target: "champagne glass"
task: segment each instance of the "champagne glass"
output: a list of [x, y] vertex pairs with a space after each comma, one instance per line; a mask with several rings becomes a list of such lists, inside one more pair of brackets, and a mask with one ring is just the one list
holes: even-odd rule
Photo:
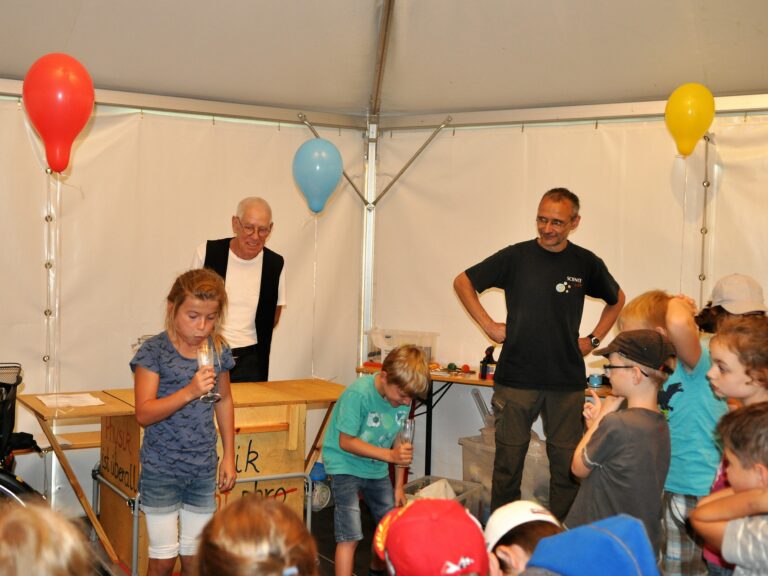
[[[397, 437], [400, 444], [412, 444], [414, 436], [415, 430], [415, 419], [409, 418], [404, 421], [400, 430]], [[398, 464], [395, 466], [405, 468], [410, 466], [405, 464]]]
[[[197, 351], [198, 368], [201, 368], [209, 366], [213, 368], [214, 366], [214, 351], [210, 345], [209, 340], [206, 340], [201, 343]], [[215, 403], [219, 401], [221, 397], [217, 390], [217, 384], [216, 377], [214, 374], [214, 387], [205, 394], [200, 397], [200, 401], [207, 403]]]

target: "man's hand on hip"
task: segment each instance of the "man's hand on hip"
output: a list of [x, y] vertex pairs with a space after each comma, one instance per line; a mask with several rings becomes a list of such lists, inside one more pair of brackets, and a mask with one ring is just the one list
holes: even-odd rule
[[506, 324], [496, 322], [492, 322], [487, 325], [483, 327], [484, 330], [489, 337], [494, 341], [498, 343], [503, 343], [506, 338]]
[[578, 340], [578, 345], [582, 356], [588, 355], [594, 348], [592, 345], [590, 338], [586, 337], [579, 337]]

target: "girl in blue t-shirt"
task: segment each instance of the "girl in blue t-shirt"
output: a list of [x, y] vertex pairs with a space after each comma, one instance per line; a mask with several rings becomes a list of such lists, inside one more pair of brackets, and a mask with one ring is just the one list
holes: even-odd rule
[[[170, 575], [180, 554], [183, 573], [194, 573], [196, 566], [195, 556], [200, 533], [215, 511], [215, 492], [217, 487], [223, 491], [231, 490], [235, 481], [234, 414], [228, 371], [235, 365], [232, 356], [220, 333], [227, 303], [224, 283], [219, 275], [208, 269], [189, 270], [177, 278], [167, 297], [165, 331], [145, 341], [129, 364], [134, 374], [136, 419], [145, 429], [141, 452], [140, 494], [142, 510], [145, 514], [149, 544], [149, 575]], [[222, 439], [223, 453], [217, 478], [216, 428], [213, 421], [214, 412]], [[198, 348], [210, 346], [214, 366], [198, 364]], [[215, 389], [221, 397], [214, 403], [208, 396]]]

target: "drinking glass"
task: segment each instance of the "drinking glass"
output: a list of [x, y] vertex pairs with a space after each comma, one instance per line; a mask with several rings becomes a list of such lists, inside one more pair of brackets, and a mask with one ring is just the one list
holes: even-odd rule
[[[208, 340], [207, 340], [200, 344], [197, 353], [198, 367], [202, 368], [207, 366], [214, 367], [214, 350], [212, 349]], [[214, 376], [214, 387], [205, 394], [200, 397], [200, 401], [207, 403], [216, 403], [221, 399], [221, 395], [218, 393], [217, 388], [216, 376]]]
[[[398, 433], [398, 440], [400, 444], [412, 444], [414, 436], [415, 430], [415, 419], [410, 418], [404, 421], [400, 430]], [[409, 465], [403, 464], [397, 464], [397, 467], [409, 467]]]

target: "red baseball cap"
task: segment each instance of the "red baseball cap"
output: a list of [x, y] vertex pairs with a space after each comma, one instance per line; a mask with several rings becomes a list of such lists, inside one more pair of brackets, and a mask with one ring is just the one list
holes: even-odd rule
[[377, 528], [375, 538], [377, 552], [385, 558], [391, 576], [429, 576], [478, 574], [485, 576], [489, 569], [488, 555], [481, 525], [464, 507], [455, 500], [423, 499], [414, 501], [402, 509], [396, 509], [386, 516]]

